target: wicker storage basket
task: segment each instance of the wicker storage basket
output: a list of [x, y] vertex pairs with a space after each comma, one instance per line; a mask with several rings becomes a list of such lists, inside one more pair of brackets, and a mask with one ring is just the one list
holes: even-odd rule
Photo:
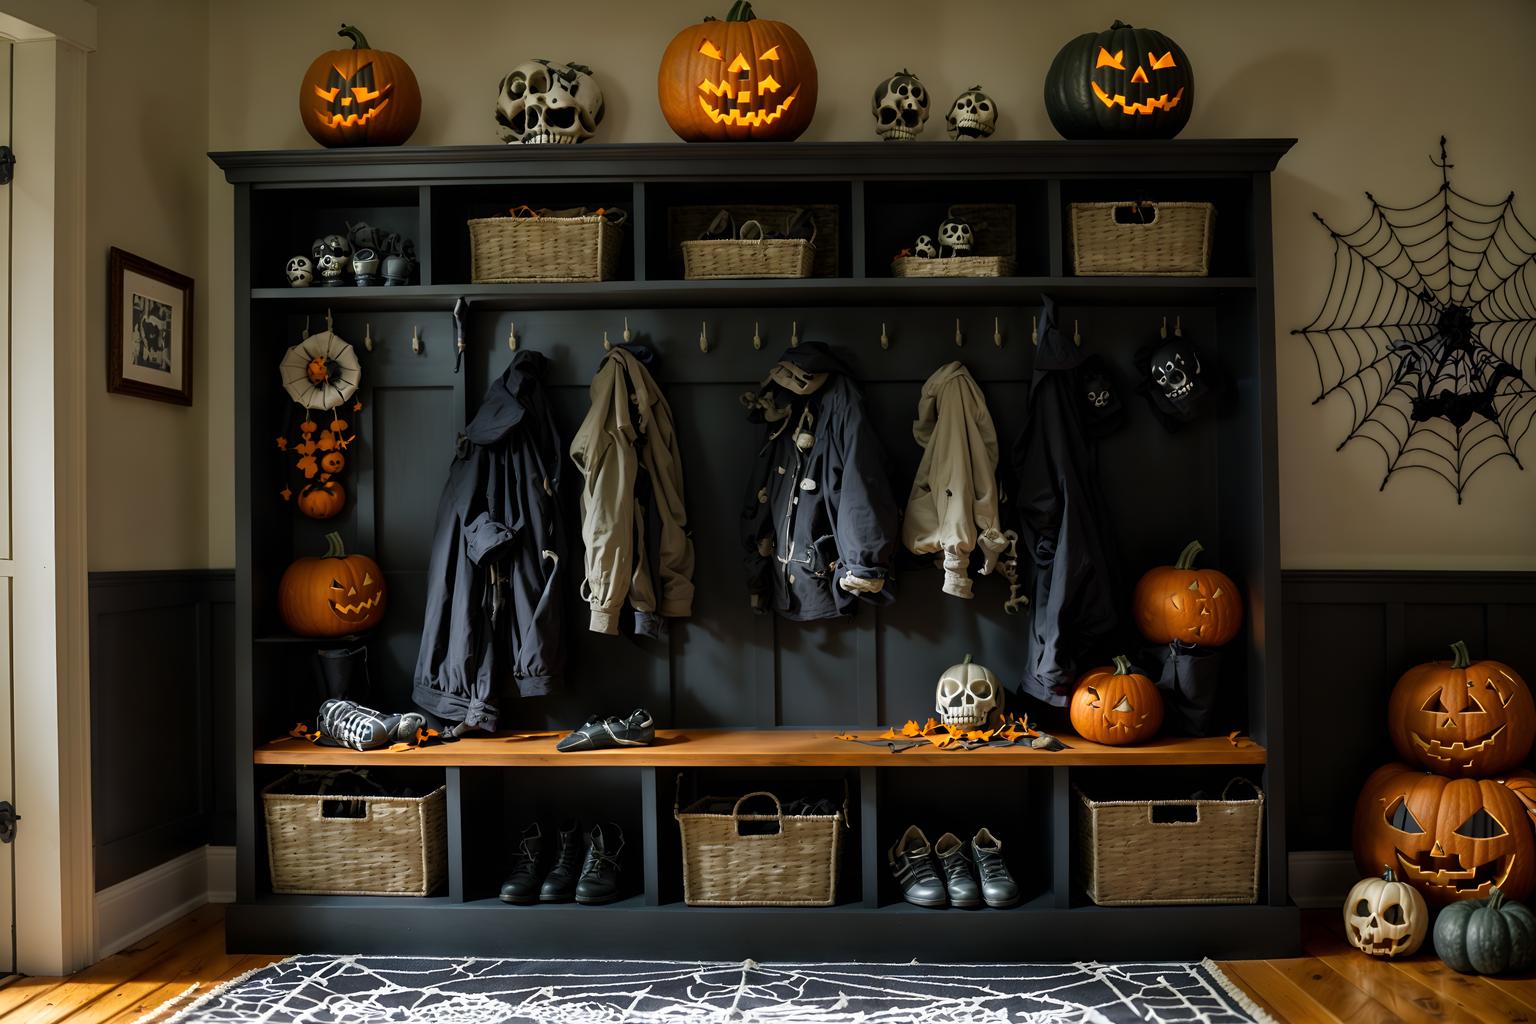
[[584, 282], [611, 280], [615, 275], [622, 239], [624, 218], [593, 215], [567, 216], [513, 216], [469, 219], [468, 224], [471, 242], [471, 276], [473, 283]]
[[309, 894], [427, 896], [443, 881], [446, 873], [446, 786], [440, 786], [423, 797], [328, 795], [295, 795], [282, 792], [299, 773], [291, 773], [263, 789], [272, 890], [276, 893]]
[[[1096, 800], [1075, 787], [1074, 874], [1096, 904], [1110, 906], [1173, 904], [1233, 904], [1257, 902], [1264, 794], [1247, 779], [1233, 778], [1218, 799], [1132, 800]], [[1232, 798], [1234, 788], [1251, 791], [1240, 798]]]
[[728, 211], [736, 225], [744, 225], [751, 221], [773, 226], [785, 225], [802, 210], [810, 214], [814, 228], [814, 247], [810, 250], [811, 264], [808, 273], [793, 275], [811, 277], [835, 277], [839, 275], [839, 257], [838, 244], [840, 211], [837, 206], [828, 204], [786, 205], [715, 205], [705, 206], [679, 206], [668, 209], [668, 253], [680, 254], [682, 263], [676, 268], [687, 276], [687, 245], [699, 239], [722, 208]]
[[1191, 202], [1144, 203], [1104, 202], [1071, 204], [1071, 232], [1075, 275], [1086, 276], [1130, 275], [1165, 276], [1208, 276], [1214, 207], [1209, 203]]
[[1014, 204], [985, 203], [981, 204], [955, 204], [950, 206], [947, 213], [948, 218], [964, 221], [972, 228], [974, 239], [973, 254], [977, 256], [1005, 256], [1011, 259], [1017, 257], [1016, 230], [1016, 208]]
[[[784, 815], [778, 797], [762, 790], [740, 797], [729, 814], [703, 812], [700, 808], [720, 802], [720, 798], [706, 797], [680, 811], [675, 803], [674, 814], [681, 831], [685, 904], [699, 906], [830, 906], [835, 902], [843, 830], [846, 826], [846, 809], [831, 815]], [[761, 797], [773, 800], [775, 814], [746, 814], [740, 809], [748, 800]], [[742, 822], [777, 822], [777, 831], [767, 834], [741, 834]]]
[[813, 239], [772, 239], [764, 237], [764, 229], [760, 222], [753, 220], [740, 225], [741, 238], [725, 240], [693, 240], [682, 243], [684, 259], [684, 277], [689, 280], [782, 278], [805, 278], [810, 277], [813, 265], [815, 228], [812, 224]]
[[970, 256], [939, 258], [908, 257], [897, 257], [892, 263], [892, 276], [900, 278], [959, 278], [990, 278], [1010, 276], [1014, 273], [1014, 259], [1001, 256]]

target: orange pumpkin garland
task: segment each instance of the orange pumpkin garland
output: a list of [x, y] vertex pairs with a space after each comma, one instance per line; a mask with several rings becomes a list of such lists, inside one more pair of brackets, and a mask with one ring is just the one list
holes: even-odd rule
[[1079, 679], [1069, 703], [1069, 715], [1072, 726], [1083, 737], [1091, 741], [1113, 746], [1133, 744], [1155, 736], [1163, 721], [1164, 711], [1162, 698], [1155, 683], [1147, 676], [1132, 672], [1128, 659], [1122, 655], [1115, 657], [1113, 665], [1091, 670]]
[[327, 51], [314, 60], [300, 82], [299, 107], [302, 123], [315, 140], [326, 147], [402, 145], [419, 125], [422, 97], [413, 71], [401, 57], [388, 51], [372, 49], [360, 30], [345, 23], [337, 34], [352, 39], [354, 48]]
[[1465, 777], [1497, 775], [1522, 763], [1536, 741], [1536, 702], [1524, 680], [1509, 665], [1489, 660], [1473, 662], [1464, 642], [1452, 644], [1453, 660], [1424, 663], [1408, 670], [1395, 685], [1388, 706], [1388, 731], [1400, 755], [1407, 761], [1440, 774]]
[[1196, 540], [1187, 545], [1174, 565], [1151, 569], [1140, 578], [1133, 595], [1133, 611], [1139, 630], [1152, 643], [1180, 642], [1210, 647], [1224, 645], [1236, 636], [1243, 622], [1243, 605], [1239, 589], [1231, 578], [1216, 569], [1194, 568], [1194, 560], [1204, 547]]

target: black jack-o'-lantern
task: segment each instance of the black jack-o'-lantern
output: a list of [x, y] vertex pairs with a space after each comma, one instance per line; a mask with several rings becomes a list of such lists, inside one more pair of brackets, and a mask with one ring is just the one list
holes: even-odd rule
[[1177, 43], [1155, 30], [1131, 27], [1117, 20], [1104, 32], [1084, 34], [1065, 44], [1053, 61], [1045, 79], [1045, 104], [1052, 124], [1063, 137], [1071, 139], [1106, 138], [1173, 139], [1187, 124], [1194, 101], [1194, 77], [1187, 57]]

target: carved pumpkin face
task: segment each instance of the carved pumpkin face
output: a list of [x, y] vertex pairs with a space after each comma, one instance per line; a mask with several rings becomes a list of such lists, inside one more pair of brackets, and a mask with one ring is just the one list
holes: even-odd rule
[[1194, 99], [1194, 81], [1187, 57], [1176, 43], [1155, 30], [1134, 28], [1117, 20], [1108, 31], [1081, 35], [1061, 49], [1047, 73], [1045, 92], [1047, 111], [1054, 126], [1065, 138], [1173, 138], [1186, 125]]
[[1498, 779], [1450, 779], [1399, 764], [1389, 764], [1377, 770], [1367, 781], [1357, 802], [1354, 826], [1354, 856], [1363, 873], [1392, 868], [1400, 879], [1414, 885], [1433, 906], [1458, 900], [1485, 897], [1494, 885], [1520, 900], [1530, 893], [1536, 878], [1536, 840], [1525, 803]]
[[1429, 913], [1424, 897], [1413, 887], [1397, 880], [1395, 872], [1388, 867], [1381, 876], [1363, 879], [1351, 889], [1344, 906], [1345, 937], [1355, 947], [1368, 955], [1391, 959], [1414, 954], [1422, 945], [1428, 931]]
[[1440, 774], [1471, 777], [1497, 774], [1523, 763], [1536, 739], [1536, 704], [1526, 683], [1508, 666], [1495, 661], [1472, 662], [1465, 644], [1459, 641], [1452, 646], [1454, 660], [1433, 662], [1413, 667], [1400, 678], [1392, 692], [1388, 713], [1389, 732], [1400, 755], [1406, 760]]
[[1243, 617], [1242, 601], [1237, 586], [1228, 576], [1214, 569], [1196, 569], [1193, 565], [1195, 558], [1204, 548], [1194, 540], [1184, 549], [1174, 566], [1150, 569], [1137, 584], [1133, 599], [1133, 611], [1140, 631], [1152, 643], [1168, 643], [1174, 641], [1211, 647], [1219, 646], [1232, 640], [1240, 629]]
[[381, 620], [386, 604], [386, 592], [382, 571], [376, 562], [366, 556], [345, 554], [339, 534], [333, 532], [327, 536], [329, 547], [326, 556], [298, 558], [286, 570], [279, 584], [279, 612], [286, 625], [297, 634], [305, 636], [343, 636], [371, 628]]
[[664, 52], [658, 76], [658, 98], [663, 113], [672, 129], [685, 141], [772, 140], [789, 141], [799, 137], [814, 116], [818, 82], [815, 61], [803, 38], [788, 24], [756, 19], [748, 0], [737, 0], [724, 22], [710, 19], [680, 31]]
[[338, 34], [353, 39], [351, 50], [335, 50], [322, 54], [310, 66], [301, 83], [300, 112], [305, 127], [318, 142], [329, 147], [361, 145], [398, 145], [409, 139], [420, 119], [421, 97], [413, 71], [400, 57], [387, 51], [371, 49], [361, 31], [345, 24]]
[[1079, 680], [1069, 704], [1069, 716], [1074, 729], [1087, 740], [1108, 745], [1124, 745], [1136, 743], [1153, 737], [1161, 726], [1163, 718], [1163, 701], [1155, 683], [1147, 677], [1132, 672], [1125, 656], [1116, 656], [1113, 665], [1089, 671]]
[[346, 494], [342, 485], [333, 480], [306, 484], [298, 493], [297, 504], [301, 513], [310, 518], [321, 520], [332, 518], [344, 509], [346, 501]]

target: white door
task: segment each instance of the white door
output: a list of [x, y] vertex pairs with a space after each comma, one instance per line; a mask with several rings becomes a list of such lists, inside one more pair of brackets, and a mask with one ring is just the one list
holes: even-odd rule
[[[0, 185], [0, 802], [0, 817], [13, 798], [12, 644], [12, 599], [14, 576], [12, 541], [10, 439], [11, 417], [10, 323], [11, 319], [11, 191], [9, 185]], [[0, 976], [13, 972], [15, 966], [14, 899], [14, 846], [7, 840], [0, 844]], [[12, 85], [12, 43], [0, 38], [0, 144], [8, 148], [11, 143]], [[0, 838], [10, 834], [0, 821]]]

